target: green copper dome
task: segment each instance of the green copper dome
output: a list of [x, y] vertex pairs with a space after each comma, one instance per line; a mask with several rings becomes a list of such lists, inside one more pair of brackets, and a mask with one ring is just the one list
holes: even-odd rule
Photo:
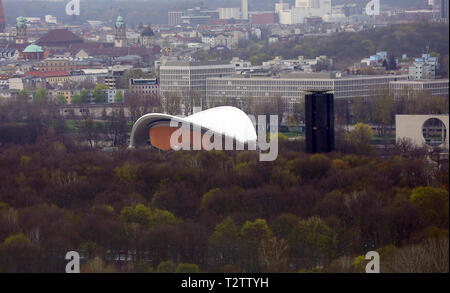
[[39, 46], [35, 44], [30, 44], [32, 45], [27, 46], [23, 52], [24, 53], [42, 53], [43, 51], [42, 47]]

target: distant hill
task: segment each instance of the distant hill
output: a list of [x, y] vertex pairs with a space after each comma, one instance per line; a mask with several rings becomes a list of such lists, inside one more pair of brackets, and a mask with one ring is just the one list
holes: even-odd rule
[[355, 33], [347, 32], [339, 33], [329, 37], [306, 37], [296, 42], [287, 43], [261, 47], [255, 46], [250, 46], [239, 53], [239, 56], [247, 59], [254, 55], [264, 54], [269, 58], [276, 56], [282, 56], [286, 58], [295, 58], [301, 55], [311, 58], [322, 55], [326, 55], [333, 58], [336, 64], [341, 67], [354, 63], [379, 51], [387, 51], [396, 57], [400, 57], [404, 52], [409, 56], [420, 56], [428, 47], [433, 54], [439, 55], [442, 64], [440, 73], [448, 76], [449, 38], [449, 26], [447, 25], [432, 23], [415, 23], [417, 24], [395, 25]]

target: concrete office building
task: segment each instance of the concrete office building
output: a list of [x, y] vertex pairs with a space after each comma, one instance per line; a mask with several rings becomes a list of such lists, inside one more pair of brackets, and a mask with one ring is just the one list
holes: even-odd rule
[[280, 18], [280, 24], [290, 25], [295, 24], [300, 24], [304, 23], [306, 18], [313, 17], [320, 17], [324, 19], [330, 16], [332, 12], [331, 0], [296, 0], [295, 5], [292, 9], [286, 9], [280, 10], [279, 14]]
[[174, 26], [182, 24], [182, 17], [183, 13], [180, 11], [169, 11], [168, 14], [168, 25], [170, 26]]
[[305, 91], [333, 91], [335, 99], [353, 98], [359, 96], [363, 98], [369, 98], [377, 95], [383, 88], [388, 89], [390, 81], [400, 81], [409, 79], [407, 75], [365, 76], [340, 77], [333, 74], [319, 74], [292, 74], [282, 75], [278, 77], [254, 77], [246, 78], [242, 76], [208, 78], [206, 82], [206, 102], [208, 107], [228, 104], [232, 99], [237, 106], [241, 106], [242, 100], [250, 96], [256, 98], [269, 98], [280, 97], [286, 102], [287, 112], [292, 112], [295, 105], [301, 101]]
[[241, 14], [241, 19], [246, 20], [250, 19], [249, 18], [249, 9], [248, 0], [241, 0], [241, 10], [242, 16]]
[[421, 58], [416, 58], [413, 64], [409, 68], [409, 79], [414, 80], [431, 79], [435, 79], [437, 67], [439, 66], [437, 57], [431, 57], [430, 54], [423, 54]]
[[393, 91], [394, 95], [398, 96], [399, 95], [404, 95], [405, 93], [413, 95], [422, 92], [432, 95], [437, 96], [444, 96], [449, 97], [449, 79], [444, 79], [440, 80], [411, 80], [391, 81], [389, 85], [390, 90]]
[[226, 7], [224, 8], [219, 8], [219, 18], [222, 19], [241, 19], [241, 9], [237, 7]]
[[216, 61], [170, 61], [160, 67], [160, 84], [159, 88], [162, 95], [169, 93], [176, 93], [181, 94], [184, 92], [192, 90], [205, 95], [206, 93], [206, 79], [209, 77], [216, 77], [218, 78], [227, 76], [231, 76], [236, 71], [232, 64]]

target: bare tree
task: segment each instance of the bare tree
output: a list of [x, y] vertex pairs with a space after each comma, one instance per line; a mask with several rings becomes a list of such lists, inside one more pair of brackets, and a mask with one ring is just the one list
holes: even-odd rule
[[380, 266], [381, 270], [390, 273], [449, 273], [449, 242], [448, 238], [431, 238], [420, 244], [413, 245], [402, 249], [389, 260]]

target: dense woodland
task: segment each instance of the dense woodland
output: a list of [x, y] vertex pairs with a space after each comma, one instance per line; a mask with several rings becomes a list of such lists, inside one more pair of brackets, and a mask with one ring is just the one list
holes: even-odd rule
[[[364, 254], [375, 249], [381, 254], [381, 272], [448, 272], [448, 239], [449, 217], [448, 163], [438, 164], [425, 156], [425, 152], [399, 145], [397, 154], [381, 160], [370, 148], [371, 128], [361, 123], [337, 142], [339, 151], [328, 154], [308, 155], [302, 151], [304, 147], [301, 141], [288, 141], [281, 136], [279, 158], [273, 162], [259, 162], [256, 152], [186, 152], [164, 153], [151, 149], [131, 150], [121, 147], [115, 152], [106, 151], [90, 143], [94, 121], [86, 118], [79, 133], [66, 133], [63, 119], [52, 120], [52, 108], [37, 104], [3, 106], [0, 141], [0, 272], [65, 272], [65, 252], [75, 250], [82, 254], [82, 272], [363, 272], [365, 265]], [[113, 119], [100, 130], [114, 134], [127, 120]], [[117, 144], [126, 144], [126, 139]]]
[[449, 56], [449, 29], [448, 25], [433, 23], [423, 22], [419, 23], [395, 25], [356, 32], [343, 32], [334, 34], [330, 36], [308, 36], [285, 43], [268, 44], [267, 40], [259, 41], [255, 40], [241, 44], [240, 49], [222, 53], [206, 54], [200, 52], [194, 56], [201, 59], [213, 59], [217, 58], [228, 60], [234, 56], [251, 61], [255, 66], [265, 61], [270, 60], [277, 56], [292, 59], [302, 56], [313, 58], [323, 55], [333, 59], [336, 69], [343, 69], [379, 51], [386, 51], [396, 58], [401, 58], [403, 53], [411, 57], [420, 56], [428, 50], [434, 56], [439, 57], [440, 66], [437, 74], [448, 78]]

